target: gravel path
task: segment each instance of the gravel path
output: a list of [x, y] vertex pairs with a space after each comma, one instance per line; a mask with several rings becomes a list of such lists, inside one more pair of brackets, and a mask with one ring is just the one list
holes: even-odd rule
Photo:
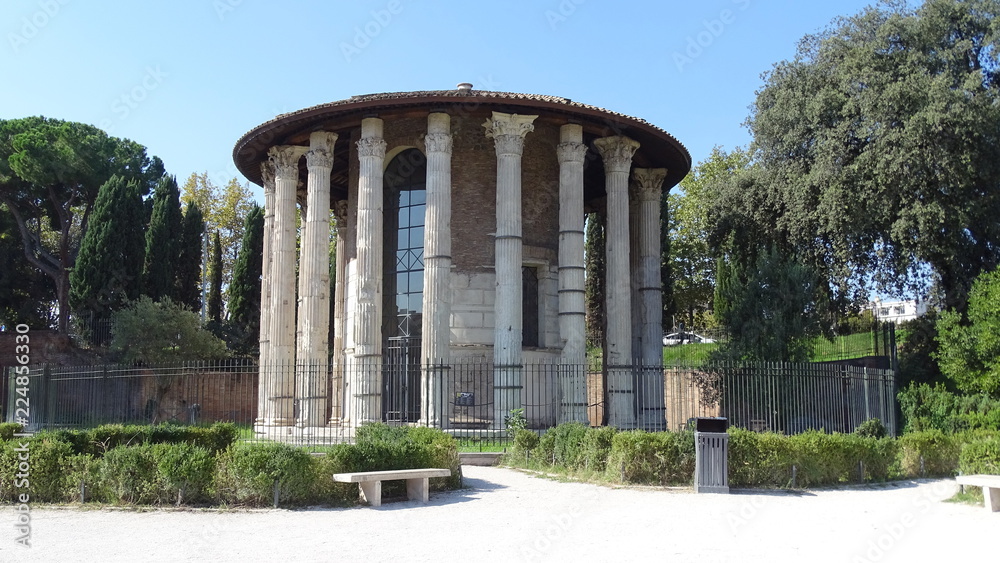
[[[956, 492], [953, 479], [795, 493], [739, 490], [730, 495], [694, 495], [690, 489], [616, 488], [556, 481], [492, 467], [464, 467], [466, 490], [432, 494], [430, 503], [390, 502], [379, 508], [293, 510], [87, 510], [39, 507], [32, 512], [32, 549], [14, 544], [12, 526], [6, 525], [0, 548], [1, 561], [396, 561], [470, 562], [481, 561], [695, 561], [699, 562], [760, 561], [904, 561], [908, 563], [931, 561], [997, 560], [995, 538], [1000, 529], [1000, 513], [989, 513], [982, 507], [940, 502]], [[13, 524], [14, 513], [8, 508], [3, 512]]]

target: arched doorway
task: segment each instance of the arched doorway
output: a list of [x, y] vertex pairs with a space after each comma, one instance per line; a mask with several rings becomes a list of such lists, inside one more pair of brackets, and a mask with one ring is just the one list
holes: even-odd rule
[[418, 149], [406, 149], [392, 159], [385, 171], [384, 180], [384, 254], [383, 305], [384, 365], [383, 388], [383, 417], [386, 422], [402, 423], [416, 421], [420, 418], [421, 338], [424, 262], [424, 222], [426, 202], [426, 158]]

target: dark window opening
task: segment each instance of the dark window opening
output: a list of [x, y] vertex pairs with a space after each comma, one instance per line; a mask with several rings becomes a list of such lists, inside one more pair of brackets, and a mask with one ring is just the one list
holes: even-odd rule
[[539, 289], [539, 280], [537, 267], [522, 266], [522, 347], [540, 347], [540, 338]]

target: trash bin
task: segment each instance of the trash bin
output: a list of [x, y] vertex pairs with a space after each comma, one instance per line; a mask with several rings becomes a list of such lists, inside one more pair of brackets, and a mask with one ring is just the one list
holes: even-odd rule
[[696, 493], [729, 493], [728, 478], [728, 435], [726, 431], [728, 426], [728, 419], [723, 417], [701, 417], [695, 419], [696, 464], [694, 481]]

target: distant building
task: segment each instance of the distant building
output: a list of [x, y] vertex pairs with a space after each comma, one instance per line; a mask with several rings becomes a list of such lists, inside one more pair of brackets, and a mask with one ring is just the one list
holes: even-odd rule
[[871, 304], [874, 317], [879, 321], [900, 323], [906, 321], [913, 320], [921, 316], [927, 312], [927, 303], [915, 300], [884, 301], [878, 300]]

